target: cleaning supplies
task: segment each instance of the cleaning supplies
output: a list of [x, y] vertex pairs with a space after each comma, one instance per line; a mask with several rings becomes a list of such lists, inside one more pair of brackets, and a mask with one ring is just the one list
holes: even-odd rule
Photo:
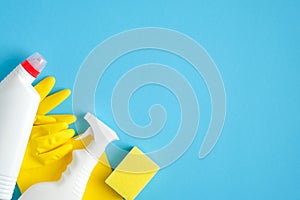
[[68, 125], [74, 123], [76, 120], [76, 116], [69, 114], [47, 114], [67, 99], [71, 92], [69, 89], [64, 89], [50, 94], [55, 84], [55, 77], [49, 76], [37, 83], [34, 87], [39, 94], [41, 99], [38, 110], [27, 146], [17, 181], [17, 185], [22, 193], [31, 186], [39, 182], [52, 181], [58, 181], [68, 165], [72, 160], [72, 152], [76, 145], [81, 143], [81, 148], [84, 148], [84, 145], [73, 137], [74, 133], [74, 129], [70, 129]]
[[[49, 114], [52, 110], [61, 104], [69, 95], [64, 94], [70, 94], [70, 90], [64, 89], [50, 94], [55, 84], [55, 77], [49, 76], [37, 83], [34, 87], [40, 96], [41, 100], [28, 143], [17, 181], [17, 184], [21, 193], [23, 193], [31, 186], [40, 182], [47, 182], [58, 181], [61, 177], [62, 173], [66, 170], [67, 166], [72, 160], [72, 154], [73, 150], [86, 148], [80, 140], [77, 140], [76, 137], [70, 138], [67, 137], [70, 130], [67, 125], [75, 122], [76, 118], [74, 115], [66, 114]], [[87, 184], [86, 189], [83, 196], [83, 200], [97, 199], [110, 200], [122, 200], [123, 198], [105, 183], [105, 179], [111, 174], [112, 170], [104, 152], [92, 173]], [[45, 153], [38, 153], [42, 148]], [[57, 137], [56, 137], [59, 132], [62, 133]], [[89, 142], [83, 142], [86, 144]]]
[[57, 182], [49, 182], [39, 183], [32, 186], [20, 197], [20, 200], [40, 200], [41, 198], [45, 200], [63, 200], [68, 199], [77, 200], [82, 199], [87, 184], [90, 176], [94, 168], [98, 162], [105, 149], [108, 144], [114, 140], [118, 140], [119, 139], [115, 132], [112, 130], [102, 122], [89, 113], [85, 114], [85, 118], [91, 126], [77, 139], [85, 138], [91, 135], [93, 136], [93, 141], [86, 140], [86, 149], [78, 150], [73, 151], [73, 159], [72, 163], [68, 166], [66, 171], [63, 174], [61, 179]]
[[0, 158], [0, 199], [11, 199], [14, 189], [17, 177], [19, 172], [26, 146], [38, 107], [40, 99], [39, 95], [31, 84], [43, 69], [47, 63], [43, 57], [39, 54], [35, 53], [15, 68], [4, 80], [0, 82]]

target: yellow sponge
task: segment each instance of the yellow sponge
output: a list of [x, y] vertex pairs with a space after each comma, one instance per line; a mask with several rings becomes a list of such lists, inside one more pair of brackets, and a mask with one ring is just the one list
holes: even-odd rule
[[108, 185], [112, 188], [127, 200], [131, 200], [135, 198], [142, 190], [159, 170], [159, 166], [155, 163], [140, 150], [136, 147], [134, 147], [105, 181]]

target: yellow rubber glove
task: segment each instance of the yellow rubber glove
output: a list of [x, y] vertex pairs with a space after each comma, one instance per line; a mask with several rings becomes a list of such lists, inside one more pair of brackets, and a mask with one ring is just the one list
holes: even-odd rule
[[76, 121], [76, 117], [72, 115], [45, 115], [65, 100], [70, 94], [70, 90], [65, 89], [48, 96], [55, 83], [54, 77], [47, 77], [36, 85], [35, 88], [40, 95], [41, 100], [35, 120], [30, 137], [23, 160], [17, 183], [21, 192], [23, 192], [32, 185], [38, 182], [54, 180], [52, 181], [58, 180], [68, 164], [71, 162], [72, 158], [71, 153], [74, 148], [76, 141], [72, 138], [75, 133], [73, 129], [69, 129], [68, 125]]
[[[21, 193], [22, 193], [33, 184], [45, 181], [56, 181], [60, 179], [61, 175], [68, 165], [72, 160], [72, 151], [75, 149], [80, 149], [84, 148], [81, 142], [72, 137], [74, 136], [74, 130], [68, 129], [68, 125], [72, 123], [76, 120], [76, 117], [72, 115], [45, 115], [66, 99], [70, 94], [70, 90], [62, 90], [51, 95], [47, 96], [53, 88], [55, 81], [54, 77], [47, 77], [36, 85], [35, 88], [40, 95], [41, 100], [32, 130], [31, 134], [17, 182]], [[87, 185], [83, 198], [85, 200], [95, 199], [108, 200], [120, 200], [124, 199], [105, 183], [105, 179], [109, 176], [112, 171], [110, 168], [105, 152], [100, 159], [101, 160], [94, 169]]]

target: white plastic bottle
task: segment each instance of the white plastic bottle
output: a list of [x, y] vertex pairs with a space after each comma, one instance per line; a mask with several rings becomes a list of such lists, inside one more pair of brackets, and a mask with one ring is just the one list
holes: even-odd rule
[[116, 133], [102, 122], [95, 117], [89, 113], [85, 114], [85, 118], [91, 126], [84, 132], [79, 139], [88, 137], [89, 136], [93, 136], [93, 139], [90, 143], [88, 139], [85, 144], [86, 148], [79, 150], [74, 150], [72, 163], [68, 166], [66, 171], [63, 174], [60, 180], [56, 182], [48, 182], [38, 183], [32, 186], [27, 190], [23, 193], [19, 200], [81, 200], [83, 196], [90, 176], [100, 157], [103, 153], [107, 145], [114, 140], [118, 140], [119, 139]]
[[2, 81], [0, 83], [0, 199], [11, 199], [26, 147], [34, 120], [38, 107], [40, 99], [39, 95], [33, 87], [32, 83], [45, 66], [47, 63], [43, 57], [37, 53], [35, 53], [20, 64]]

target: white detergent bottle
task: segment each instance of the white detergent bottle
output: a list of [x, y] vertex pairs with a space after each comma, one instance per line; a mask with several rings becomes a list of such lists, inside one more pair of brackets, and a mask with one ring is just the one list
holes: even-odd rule
[[115, 132], [91, 114], [87, 113], [84, 118], [87, 120], [90, 125], [90, 127], [81, 135], [79, 139], [88, 137], [89, 135], [93, 135], [93, 140], [87, 144], [85, 149], [77, 150], [73, 150], [73, 160], [68, 166], [66, 170], [63, 174], [61, 178], [58, 182], [44, 182], [36, 184], [32, 186], [27, 190], [23, 194], [19, 199], [21, 200], [81, 200], [85, 191], [86, 186], [90, 176], [99, 159], [105, 150], [108, 144], [114, 140], [118, 140], [119, 139]]
[[38, 107], [40, 99], [39, 95], [33, 87], [32, 83], [45, 66], [46, 62], [42, 56], [37, 53], [35, 53], [20, 64], [2, 81], [0, 83], [0, 199], [11, 199], [19, 172], [26, 147], [34, 120]]

